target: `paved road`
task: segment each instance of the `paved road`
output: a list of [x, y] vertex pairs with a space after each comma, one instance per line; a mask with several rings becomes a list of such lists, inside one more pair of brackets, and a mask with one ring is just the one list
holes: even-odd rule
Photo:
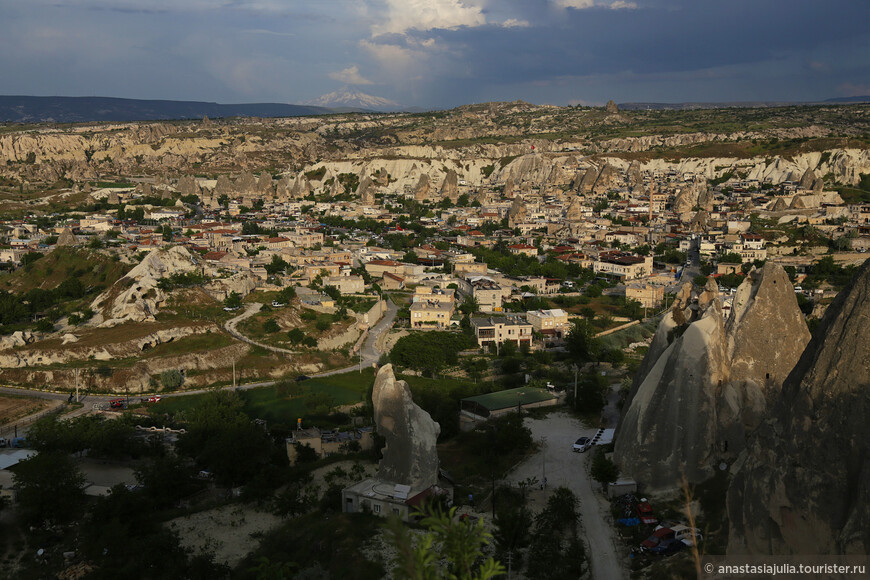
[[546, 441], [538, 453], [518, 466], [506, 479], [514, 483], [533, 476], [541, 480], [545, 471], [549, 489], [542, 491], [536, 490], [528, 494], [535, 510], [543, 508], [547, 496], [555, 487], [564, 486], [572, 490], [579, 500], [579, 510], [591, 564], [591, 577], [596, 580], [623, 580], [629, 577], [626, 557], [616, 541], [614, 527], [609, 510], [609, 505], [601, 493], [595, 490], [600, 486], [588, 475], [588, 464], [591, 456], [589, 452], [581, 454], [572, 452], [572, 444], [580, 436], [593, 436], [596, 429], [585, 428], [580, 421], [564, 413], [552, 413], [543, 419], [526, 418], [526, 425], [531, 428], [534, 439], [539, 442], [546, 436]]
[[377, 343], [380, 336], [391, 328], [396, 318], [398, 307], [392, 300], [387, 299], [387, 310], [379, 321], [369, 332], [360, 350], [361, 354], [361, 362], [349, 367], [320, 373], [312, 376], [319, 377], [329, 376], [370, 367], [378, 361], [383, 353], [377, 348]]

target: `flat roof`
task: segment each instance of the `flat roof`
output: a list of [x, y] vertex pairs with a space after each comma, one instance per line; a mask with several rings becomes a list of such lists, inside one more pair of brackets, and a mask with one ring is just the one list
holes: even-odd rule
[[465, 398], [461, 401], [467, 401], [476, 403], [490, 411], [514, 407], [520, 404], [530, 404], [548, 400], [552, 400], [557, 398], [556, 396], [543, 389], [531, 387], [521, 387], [492, 393]]
[[5, 449], [0, 452], [0, 470], [9, 468], [24, 460], [28, 459], [32, 456], [37, 454], [37, 450], [27, 449]]

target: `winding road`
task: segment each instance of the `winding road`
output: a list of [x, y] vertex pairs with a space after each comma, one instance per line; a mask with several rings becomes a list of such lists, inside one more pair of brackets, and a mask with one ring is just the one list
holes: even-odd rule
[[[345, 373], [363, 368], [370, 367], [378, 361], [382, 353], [376, 346], [379, 337], [391, 328], [399, 308], [388, 298], [386, 312], [369, 332], [360, 350], [362, 355], [360, 363], [345, 368], [328, 371], [312, 375], [312, 377], [323, 377]], [[36, 397], [46, 399], [65, 401], [69, 398], [69, 394], [32, 389], [28, 389], [0, 386], [0, 394], [5, 394]], [[85, 405], [82, 409], [76, 410], [76, 414], [87, 412], [94, 405], [100, 405], [107, 404], [110, 400], [119, 398], [121, 394], [89, 394], [81, 397], [80, 401]], [[211, 389], [197, 389], [174, 393], [166, 393], [163, 397], [179, 397], [205, 393]], [[273, 385], [277, 381], [264, 381], [239, 385], [237, 389], [244, 390]], [[228, 322], [227, 327], [232, 322], [238, 322], [256, 313], [261, 305], [257, 304], [255, 308], [250, 307], [241, 315]], [[233, 336], [247, 342], [273, 350], [277, 348], [266, 345], [261, 345], [245, 339], [235, 331], [235, 325], [232, 325], [233, 331], [227, 329]], [[290, 354], [294, 354], [284, 349], [276, 349]], [[231, 385], [224, 389], [233, 389]], [[28, 418], [24, 418], [19, 423], [24, 422]], [[142, 395], [137, 394], [134, 398], [138, 398]]]

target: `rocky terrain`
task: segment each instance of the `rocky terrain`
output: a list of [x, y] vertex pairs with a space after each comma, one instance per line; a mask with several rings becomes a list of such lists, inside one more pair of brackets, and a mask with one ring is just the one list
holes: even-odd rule
[[737, 554], [867, 554], [870, 549], [867, 521], [870, 516], [870, 432], [866, 418], [870, 412], [870, 335], [867, 330], [870, 319], [870, 264], [868, 260], [847, 289], [841, 293], [827, 311], [813, 338], [784, 382], [781, 395], [753, 436], [747, 449], [732, 468], [734, 475], [728, 495], [728, 509], [731, 528], [728, 551]]
[[[866, 140], [869, 108], [866, 104], [735, 111], [681, 112], [676, 132], [672, 111], [621, 111], [615, 114], [598, 109], [546, 107], [517, 102], [468, 106], [441, 113], [352, 114], [298, 118], [98, 124], [67, 127], [40, 125], [34, 130], [16, 131], [13, 125], [0, 132], [0, 176], [18, 185], [22, 192], [67, 181], [73, 194], [86, 187], [81, 184], [108, 176], [145, 175], [145, 181], [174, 187], [184, 195], [205, 188], [216, 196], [226, 192], [256, 194], [261, 197], [302, 198], [312, 192], [334, 196], [340, 193], [337, 176], [349, 172], [363, 179], [378, 174], [377, 187], [397, 192], [417, 185], [424, 174], [432, 185], [427, 195], [437, 199], [454, 194], [454, 178], [471, 186], [503, 183], [510, 178], [517, 188], [571, 186], [578, 192], [592, 192], [606, 187], [614, 170], [624, 171], [632, 165], [634, 175], [651, 171], [692, 173], [710, 180], [729, 176], [773, 182], [799, 181], [811, 170], [821, 187], [856, 184], [870, 169]], [[750, 131], [718, 131], [709, 129], [734, 125], [726, 119], [753, 121], [757, 129]], [[226, 176], [240, 176], [247, 171], [260, 174], [257, 183], [243, 180], [226, 181]], [[212, 176], [212, 181], [186, 179], [194, 172]]]
[[810, 337], [787, 275], [781, 266], [769, 263], [759, 270], [753, 270], [738, 289], [729, 316], [724, 316], [717, 286], [712, 280], [698, 293], [687, 283], [676, 298], [673, 307], [660, 324], [649, 350], [634, 381], [634, 387], [623, 409], [614, 455], [624, 474], [644, 482], [647, 491], [668, 491], [678, 488], [683, 475], [692, 484], [712, 477], [721, 464], [731, 464], [745, 446], [748, 434], [759, 425], [769, 405], [776, 400], [780, 385], [797, 360]]

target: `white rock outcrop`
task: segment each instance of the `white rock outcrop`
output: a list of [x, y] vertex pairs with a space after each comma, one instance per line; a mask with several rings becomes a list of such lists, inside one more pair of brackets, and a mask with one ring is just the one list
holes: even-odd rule
[[130, 321], [134, 322], [153, 321], [160, 305], [166, 298], [165, 292], [158, 287], [159, 280], [174, 273], [184, 273], [198, 271], [199, 267], [196, 260], [185, 247], [174, 246], [167, 249], [154, 249], [139, 264], [93, 301], [90, 307], [97, 313], [93, 322], [102, 327], [109, 327]]

